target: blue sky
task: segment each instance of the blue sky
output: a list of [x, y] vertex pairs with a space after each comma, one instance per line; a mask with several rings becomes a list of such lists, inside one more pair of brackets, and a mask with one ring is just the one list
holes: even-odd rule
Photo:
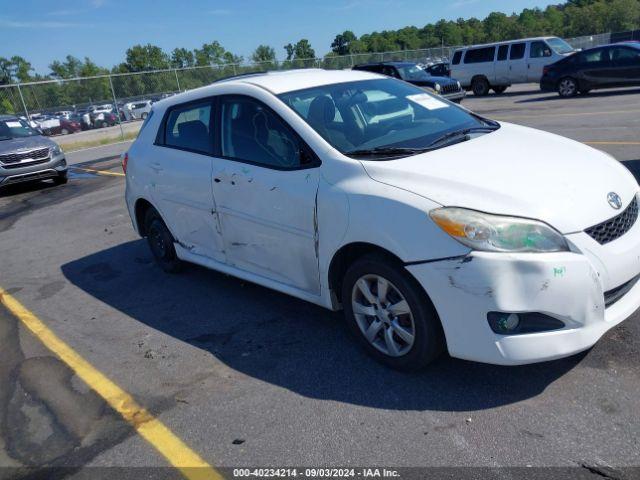
[[68, 53], [81, 58], [87, 55], [99, 64], [109, 67], [123, 60], [126, 48], [138, 43], [153, 43], [169, 51], [176, 47], [194, 48], [216, 39], [228, 50], [247, 57], [259, 43], [265, 43], [275, 47], [279, 59], [284, 55], [283, 45], [307, 37], [319, 56], [327, 53], [334, 35], [350, 28], [358, 35], [376, 30], [395, 29], [410, 25], [423, 26], [441, 18], [452, 19], [472, 17], [483, 18], [492, 11], [517, 12], [524, 8], [537, 6], [542, 8], [559, 1], [535, 0], [436, 0], [317, 0], [238, 0], [232, 1], [180, 0], [69, 0], [60, 1], [42, 0], [0, 0], [0, 57], [20, 55], [31, 61], [37, 72], [48, 73], [48, 66], [54, 59], [63, 59]]

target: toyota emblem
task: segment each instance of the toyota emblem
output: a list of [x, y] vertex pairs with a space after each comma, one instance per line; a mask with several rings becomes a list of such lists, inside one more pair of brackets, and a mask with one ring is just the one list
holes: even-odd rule
[[610, 192], [607, 196], [607, 200], [610, 206], [615, 209], [618, 210], [622, 207], [622, 201], [620, 197], [617, 193], [614, 192]]

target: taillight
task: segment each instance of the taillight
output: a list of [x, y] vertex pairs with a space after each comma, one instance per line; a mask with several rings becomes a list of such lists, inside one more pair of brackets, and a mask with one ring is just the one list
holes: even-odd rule
[[127, 170], [128, 158], [128, 152], [125, 152], [122, 158], [122, 168], [124, 173], [126, 174]]

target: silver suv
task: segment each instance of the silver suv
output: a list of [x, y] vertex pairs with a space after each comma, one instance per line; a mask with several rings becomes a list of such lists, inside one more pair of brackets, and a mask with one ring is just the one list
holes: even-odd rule
[[67, 182], [67, 163], [62, 149], [53, 141], [43, 136], [29, 125], [27, 121], [14, 116], [0, 115], [0, 188], [10, 184], [28, 181], [48, 179], [53, 179], [56, 184], [63, 184]]

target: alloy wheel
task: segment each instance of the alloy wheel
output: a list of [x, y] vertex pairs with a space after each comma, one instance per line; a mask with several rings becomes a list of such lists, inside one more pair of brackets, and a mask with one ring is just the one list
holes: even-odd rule
[[577, 88], [574, 80], [570, 79], [565, 79], [560, 82], [559, 87], [559, 93], [563, 96], [573, 96], [576, 92]]
[[408, 353], [414, 345], [416, 333], [414, 319], [408, 302], [396, 286], [382, 276], [374, 274], [361, 276], [355, 283], [352, 290], [352, 309], [357, 325], [367, 341], [378, 350], [384, 354], [393, 357], [399, 357]]

